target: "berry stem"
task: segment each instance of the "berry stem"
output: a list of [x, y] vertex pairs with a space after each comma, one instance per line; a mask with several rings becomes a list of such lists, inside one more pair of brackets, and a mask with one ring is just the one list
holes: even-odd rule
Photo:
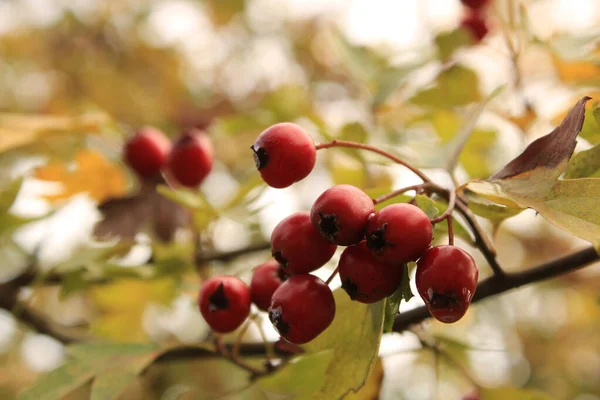
[[444, 213], [435, 218], [431, 219], [431, 224], [435, 224], [441, 221], [451, 218], [452, 212], [454, 211], [456, 204], [456, 192], [453, 190], [445, 190], [445, 194], [447, 195], [448, 199], [448, 206]]
[[328, 278], [325, 283], [325, 284], [329, 285], [330, 283], [338, 273], [339, 267], [339, 266], [335, 268], [335, 269], [332, 273]]
[[452, 215], [448, 215], [447, 219], [448, 229], [448, 239], [449, 245], [453, 246], [454, 244], [454, 240], [453, 223], [453, 219]]
[[222, 335], [215, 335], [215, 346], [217, 350], [222, 356], [230, 361], [239, 367], [246, 370], [251, 374], [253, 378], [259, 376], [264, 375], [265, 372], [254, 367], [248, 364], [239, 358], [239, 347], [238, 350], [238, 357], [236, 358], [231, 354], [229, 352], [222, 342]]
[[354, 148], [368, 151], [376, 153], [381, 155], [405, 167], [411, 171], [425, 182], [432, 182], [430, 178], [425, 175], [422, 171], [415, 167], [398, 157], [390, 153], [373, 146], [368, 145], [361, 143], [354, 142], [341, 140], [333, 140], [330, 142], [317, 144], [316, 147], [317, 150], [325, 149], [335, 147]]
[[432, 186], [431, 182], [427, 182], [421, 184], [413, 185], [398, 189], [372, 200], [375, 206], [376, 205], [386, 201], [390, 199], [400, 195], [408, 191], [415, 190], [418, 194], [427, 189], [427, 188]]
[[265, 356], [267, 363], [268, 369], [272, 369], [274, 366], [273, 361], [275, 358], [275, 354], [274, 350], [273, 343], [268, 340], [262, 324], [261, 325], [262, 319], [260, 318], [253, 318], [252, 321], [256, 326], [258, 330], [262, 340], [265, 347]]

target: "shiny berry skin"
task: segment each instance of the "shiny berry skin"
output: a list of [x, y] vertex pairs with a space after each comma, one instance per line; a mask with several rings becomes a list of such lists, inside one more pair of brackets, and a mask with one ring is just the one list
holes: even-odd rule
[[467, 31], [471, 36], [474, 42], [477, 43], [481, 41], [489, 33], [489, 29], [485, 20], [483, 16], [477, 13], [470, 13], [462, 19], [460, 24], [461, 28]]
[[490, 3], [490, 0], [461, 0], [462, 5], [473, 10], [477, 10], [482, 8], [486, 6]]
[[324, 331], [333, 321], [336, 309], [334, 297], [330, 288], [319, 278], [309, 274], [292, 276], [284, 282], [273, 294], [268, 313], [271, 322], [282, 337], [293, 344], [302, 344], [311, 341]]
[[391, 295], [397, 288], [400, 284], [403, 274], [403, 265], [390, 265], [382, 262], [375, 258], [373, 254], [364, 241], [356, 245], [347, 247], [342, 254], [338, 265], [340, 278], [342, 283], [342, 287], [353, 300], [365, 303], [373, 303]]
[[271, 247], [273, 256], [282, 266], [289, 275], [304, 274], [311, 272], [322, 266], [331, 259], [336, 250], [336, 246], [330, 243], [315, 230], [311, 222], [310, 217], [308, 212], [297, 212], [282, 220], [274, 229], [271, 236]]
[[184, 186], [191, 187], [196, 187], [201, 184], [212, 169], [213, 161], [213, 148], [209, 137], [201, 131], [197, 130], [190, 130], [182, 135], [175, 143], [167, 163], [168, 170], [171, 177]]
[[252, 297], [252, 302], [260, 309], [266, 312], [271, 302], [271, 298], [276, 289], [289, 277], [280, 265], [276, 260], [269, 260], [254, 269], [250, 286]]
[[377, 258], [385, 263], [400, 264], [417, 260], [430, 246], [432, 239], [432, 226], [428, 217], [421, 209], [413, 205], [405, 203], [400, 203], [386, 206], [370, 218], [366, 233], [367, 245], [374, 253]]
[[251, 302], [251, 294], [250, 289], [243, 281], [236, 277], [223, 275], [210, 278], [204, 282], [200, 290], [198, 300], [198, 304], [202, 315], [213, 331], [220, 333], [228, 333], [233, 331], [239, 327], [246, 319], [249, 315]]
[[341, 184], [332, 187], [328, 189], [319, 196], [313, 205], [310, 214], [312, 223], [316, 230], [329, 241], [338, 245], [350, 245], [358, 243], [363, 239], [369, 218], [375, 211], [374, 205], [372, 199], [360, 189], [350, 185]]
[[165, 164], [172, 146], [171, 141], [160, 131], [154, 128], [146, 127], [137, 131], [134, 136], [127, 141], [124, 147], [124, 159], [128, 166], [141, 177], [152, 177], [159, 174], [161, 169]]
[[279, 123], [270, 127], [261, 133], [251, 147], [257, 168], [263, 180], [270, 186], [274, 188], [285, 188], [309, 175], [316, 162], [316, 148], [312, 137], [301, 127], [292, 123]]
[[464, 316], [467, 310], [477, 287], [478, 271], [475, 261], [467, 252], [457, 247], [449, 245], [443, 245], [430, 248], [417, 263], [415, 283], [419, 293], [433, 317], [444, 323], [454, 323]]

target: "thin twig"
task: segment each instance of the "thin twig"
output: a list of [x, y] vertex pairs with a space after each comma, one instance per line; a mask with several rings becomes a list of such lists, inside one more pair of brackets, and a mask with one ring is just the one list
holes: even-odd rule
[[453, 190], [447, 190], [448, 200], [448, 206], [444, 213], [435, 218], [431, 219], [431, 223], [434, 224], [440, 222], [449, 218], [454, 210], [456, 203], [456, 192]]
[[448, 241], [450, 246], [453, 246], [454, 244], [454, 240], [453, 223], [453, 219], [452, 215], [448, 215], [447, 219], [448, 231]]
[[215, 340], [215, 345], [219, 353], [225, 358], [229, 360], [234, 364], [243, 369], [251, 373], [252, 377], [256, 377], [264, 374], [265, 372], [254, 367], [248, 364], [239, 358], [235, 359], [234, 357], [223, 344], [221, 335], [216, 335]]
[[337, 274], [339, 269], [339, 265], [338, 268], [337, 266], [333, 272], [332, 272], [328, 278], [325, 283], [326, 283], [328, 286]]
[[373, 200], [374, 205], [382, 203], [390, 199], [405, 193], [406, 192], [414, 190], [418, 193], [423, 190], [425, 190], [432, 185], [428, 182], [424, 183], [409, 186], [395, 190], [387, 194], [380, 196]]
[[360, 143], [341, 140], [332, 140], [331, 142], [316, 144], [316, 150], [338, 147], [353, 148], [360, 149], [376, 153], [381, 155], [393, 161], [398, 164], [402, 165], [408, 169], [420, 178], [425, 182], [431, 182], [431, 179], [425, 175], [422, 171], [415, 167], [398, 157], [390, 153], [373, 146], [368, 145]]

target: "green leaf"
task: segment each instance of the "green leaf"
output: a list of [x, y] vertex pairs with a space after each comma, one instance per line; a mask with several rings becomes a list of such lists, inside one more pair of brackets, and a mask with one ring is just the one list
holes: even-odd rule
[[567, 167], [567, 170], [565, 174], [565, 178], [570, 179], [589, 177], [600, 177], [600, 144], [590, 149], [582, 151], [575, 155], [570, 161]]
[[200, 191], [193, 192], [187, 189], [177, 190], [171, 188], [165, 185], [158, 185], [157, 188], [158, 193], [166, 198], [191, 209], [200, 210], [208, 209], [212, 211], [216, 212]]
[[519, 207], [511, 207], [495, 203], [470, 191], [466, 191], [464, 192], [469, 200], [469, 208], [474, 214], [488, 219], [496, 226], [506, 219], [517, 215], [523, 211], [523, 208]]
[[557, 180], [566, 168], [575, 146], [575, 139], [583, 124], [585, 105], [589, 98], [584, 96], [576, 105], [553, 132], [536, 140], [527, 147], [524, 152], [488, 180], [468, 182], [466, 188], [489, 200], [509, 208], [531, 208], [536, 210], [550, 222], [562, 229], [592, 243], [596, 248], [600, 250], [600, 209], [597, 204], [600, 193], [600, 178], [588, 178]]
[[353, 123], [348, 123], [342, 126], [340, 130], [340, 139], [344, 140], [357, 142], [360, 143], [364, 143], [368, 137], [368, 132], [362, 124], [358, 122], [351, 122]]
[[436, 206], [435, 201], [424, 195], [415, 195], [415, 205], [421, 209], [430, 219], [437, 217], [440, 213], [439, 209]]
[[400, 285], [393, 294], [386, 299], [386, 303], [384, 323], [384, 333], [388, 333], [392, 331], [395, 316], [399, 313], [399, 309], [402, 299], [409, 301], [414, 296], [410, 287], [410, 278], [408, 265], [404, 265], [404, 270], [402, 280]]
[[445, 108], [468, 105], [468, 104], [480, 101], [482, 97], [478, 86], [479, 84], [477, 74], [472, 70], [460, 65], [455, 65], [442, 71], [436, 79], [433, 87], [421, 90], [409, 100], [413, 103], [424, 107]]
[[481, 400], [504, 400], [508, 399], [513, 400], [553, 400], [554, 397], [541, 391], [515, 388], [495, 388], [493, 389], [483, 389], [479, 392]]
[[267, 398], [285, 398], [285, 396], [293, 396], [294, 400], [311, 399], [314, 393], [321, 389], [325, 382], [327, 369], [334, 356], [334, 350], [326, 350], [315, 354], [310, 354], [297, 357], [290, 361], [288, 365], [280, 369], [275, 373], [259, 379], [256, 383], [264, 393]]
[[444, 61], [450, 59], [456, 50], [471, 44], [472, 40], [467, 31], [463, 29], [457, 29], [452, 31], [440, 33], [435, 37], [434, 41], [437, 47], [440, 60]]
[[14, 202], [21, 188], [23, 181], [22, 177], [14, 180], [8, 184], [0, 188], [0, 215], [7, 213], [10, 208]]
[[[158, 349], [155, 345], [141, 344], [79, 344], [73, 345], [68, 348], [69, 357], [64, 365], [40, 377], [33, 385], [21, 392], [18, 398], [22, 400], [54, 400], [65, 396], [86, 384], [96, 376], [108, 369], [115, 368], [121, 368], [122, 373], [130, 369], [129, 363], [138, 363], [141, 358], [147, 357]], [[113, 397], [100, 397], [104, 399], [116, 398], [117, 393], [112, 389]], [[120, 387], [124, 388], [122, 380], [115, 388]]]
[[376, 82], [376, 87], [371, 106], [373, 110], [376, 109], [387, 101], [387, 100], [394, 92], [398, 87], [403, 78], [409, 73], [423, 64], [419, 63], [417, 64], [410, 65], [403, 67], [390, 67], [386, 68], [377, 75]]
[[325, 383], [321, 390], [311, 398], [328, 400], [342, 398], [345, 394], [358, 391], [364, 384], [373, 364], [376, 360], [383, 328], [385, 301], [381, 301], [371, 304], [364, 304], [352, 301], [343, 289], [337, 289], [334, 293], [336, 305], [336, 316], [331, 326], [316, 339], [304, 346], [308, 352], [319, 352], [324, 350], [333, 349], [334, 355], [325, 375]]
[[600, 144], [600, 123], [596, 117], [600, 118], [600, 112], [598, 107], [588, 107], [585, 111], [585, 118], [581, 129], [580, 136], [585, 139], [593, 145]]

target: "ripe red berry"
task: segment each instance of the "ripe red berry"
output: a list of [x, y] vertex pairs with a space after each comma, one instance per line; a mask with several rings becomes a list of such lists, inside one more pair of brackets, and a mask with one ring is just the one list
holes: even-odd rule
[[467, 31], [471, 36], [475, 43], [479, 42], [488, 34], [489, 30], [487, 23], [482, 15], [478, 13], [474, 12], [469, 14], [463, 18], [460, 24], [461, 28]]
[[316, 148], [312, 137], [298, 125], [291, 123], [280, 123], [272, 126], [261, 133], [251, 148], [254, 154], [256, 166], [264, 181], [270, 186], [276, 188], [285, 188], [306, 177], [312, 170], [316, 162]]
[[374, 253], [377, 258], [386, 263], [399, 264], [417, 260], [430, 246], [432, 239], [432, 226], [428, 217], [422, 210], [415, 206], [405, 203], [400, 203], [386, 206], [374, 215], [369, 221], [366, 234], [367, 245]]
[[271, 298], [275, 290], [289, 277], [285, 272], [279, 263], [275, 260], [269, 260], [256, 268], [253, 272], [250, 288], [252, 295], [252, 300], [257, 307], [266, 312], [271, 302]]
[[432, 315], [441, 322], [450, 323], [458, 321], [466, 312], [477, 287], [478, 271], [475, 261], [467, 252], [457, 247], [449, 245], [444, 245], [431, 248], [418, 260], [415, 281], [418, 291]]
[[461, 0], [461, 2], [464, 6], [469, 8], [473, 10], [477, 10], [484, 7], [485, 6], [487, 6], [490, 1], [488, 0]]
[[215, 276], [205, 281], [201, 288], [198, 299], [198, 304], [202, 315], [208, 324], [215, 332], [222, 333], [232, 332], [240, 326], [249, 315], [251, 302], [251, 293], [249, 287], [237, 277], [229, 276]]
[[342, 287], [352, 299], [364, 303], [373, 303], [391, 295], [397, 288], [400, 284], [403, 275], [402, 266], [390, 265], [384, 263], [375, 258], [373, 254], [368, 248], [365, 241], [356, 245], [347, 247], [342, 254], [338, 265], [340, 278], [342, 283]]
[[166, 162], [167, 158], [172, 146], [170, 140], [160, 131], [151, 127], [146, 127], [137, 131], [134, 136], [127, 141], [124, 147], [124, 160], [140, 177], [151, 177], [157, 175]]
[[273, 256], [282, 266], [287, 273], [291, 275], [302, 274], [308, 273], [317, 269], [329, 261], [335, 252], [336, 246], [330, 243], [315, 230], [311, 222], [310, 217], [308, 212], [297, 212], [282, 220], [274, 229], [271, 236], [271, 247]]
[[271, 304], [268, 311], [270, 320], [276, 329], [283, 338], [292, 343], [301, 344], [311, 341], [324, 331], [333, 321], [335, 314], [335, 301], [330, 288], [321, 279], [309, 274], [292, 276], [279, 287], [273, 294]]
[[319, 196], [313, 205], [311, 211], [311, 220], [314, 227], [324, 237], [331, 242], [340, 245], [350, 245], [358, 243], [364, 238], [364, 234], [370, 215], [375, 212], [374, 204], [371, 198], [361, 190], [353, 186], [344, 184], [334, 186], [328, 189]]
[[177, 141], [174, 146], [167, 162], [170, 175], [181, 184], [188, 187], [195, 187], [202, 183], [211, 170], [213, 162], [213, 148], [209, 137], [201, 131], [195, 130], [190, 130], [182, 135]]

